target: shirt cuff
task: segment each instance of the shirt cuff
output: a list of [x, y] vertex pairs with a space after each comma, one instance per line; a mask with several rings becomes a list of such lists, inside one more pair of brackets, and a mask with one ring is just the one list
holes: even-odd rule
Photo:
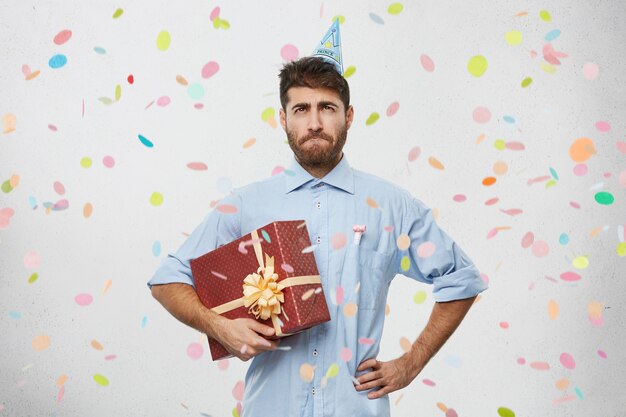
[[483, 280], [479, 272], [474, 265], [469, 265], [452, 273], [434, 278], [433, 283], [434, 285], [433, 296], [436, 302], [443, 302], [470, 298], [475, 296], [489, 287]]
[[153, 285], [157, 285], [175, 283], [182, 283], [194, 286], [189, 267], [185, 266], [180, 260], [171, 254], [169, 254], [163, 261], [161, 265], [154, 274], [147, 284], [150, 289]]

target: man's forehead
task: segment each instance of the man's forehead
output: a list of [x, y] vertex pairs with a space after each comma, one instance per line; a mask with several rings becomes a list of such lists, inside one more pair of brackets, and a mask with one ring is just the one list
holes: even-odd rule
[[341, 105], [342, 101], [338, 92], [332, 89], [326, 88], [293, 87], [291, 87], [287, 92], [288, 104], [303, 103], [313, 104], [314, 103], [323, 101], [336, 103], [337, 105]]

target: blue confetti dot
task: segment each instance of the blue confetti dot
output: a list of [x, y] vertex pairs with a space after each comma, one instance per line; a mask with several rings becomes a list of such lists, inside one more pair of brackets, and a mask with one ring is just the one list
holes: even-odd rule
[[265, 230], [261, 230], [262, 235], [263, 237], [267, 242], [271, 244], [271, 240], [269, 235]]
[[18, 320], [21, 319], [22, 316], [20, 312], [15, 311], [11, 311], [10, 313], [9, 311], [9, 316], [14, 319]]
[[139, 133], [138, 137], [142, 144], [146, 146], [146, 147], [150, 147], [150, 148], [154, 146], [152, 142], [142, 135], [140, 134]]
[[152, 252], [155, 257], [157, 257], [160, 255], [161, 251], [161, 244], [159, 241], [155, 241], [152, 246]]
[[559, 180], [559, 178], [557, 172], [551, 167], [550, 166], [549, 170], [554, 179]]
[[144, 316], [141, 321], [141, 327], [142, 329], [145, 328], [148, 319], [147, 316]]
[[506, 115], [502, 117], [504, 118], [503, 119], [506, 123], [513, 124], [516, 122], [515, 118], [514, 118], [511, 116]]
[[28, 197], [28, 202], [31, 207], [33, 210], [37, 208], [37, 201], [35, 197], [31, 196]]
[[49, 66], [54, 69], [57, 69], [62, 67], [67, 63], [67, 59], [66, 55], [58, 54], [49, 59]]
[[200, 99], [204, 96], [205, 92], [205, 91], [204, 87], [200, 84], [198, 83], [194, 83], [188, 86], [187, 92], [191, 99], [198, 100]]
[[545, 40], [549, 42], [554, 40], [558, 38], [560, 36], [561, 32], [559, 29], [556, 29], [551, 31], [545, 35]]
[[563, 245], [564, 245], [568, 244], [569, 240], [569, 236], [565, 233], [562, 233], [559, 237], [559, 243]]
[[94, 47], [94, 51], [99, 54], [104, 55], [102, 54], [106, 54], [106, 50], [104, 48], [100, 47]]
[[290, 176], [294, 176], [297, 174], [293, 171], [288, 169], [286, 169], [283, 171], [286, 175]]
[[575, 389], [575, 391], [577, 396], [582, 400], [584, 399], [583, 395], [581, 391], [577, 386]]
[[369, 15], [370, 19], [376, 23], [379, 24], [384, 25], [384, 21], [381, 17], [374, 13], [370, 12]]

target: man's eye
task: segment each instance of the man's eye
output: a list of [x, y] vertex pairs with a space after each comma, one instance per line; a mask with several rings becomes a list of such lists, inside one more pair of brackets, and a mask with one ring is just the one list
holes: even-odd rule
[[324, 106], [324, 110], [329, 110], [334, 111], [334, 107], [330, 106]]

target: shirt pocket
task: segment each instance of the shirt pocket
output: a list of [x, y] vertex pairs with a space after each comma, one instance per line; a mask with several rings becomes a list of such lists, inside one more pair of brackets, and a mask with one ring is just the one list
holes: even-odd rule
[[[382, 306], [384, 309], [384, 303], [387, 293], [387, 271], [393, 255], [392, 253], [381, 253], [361, 245], [349, 244], [347, 249], [346, 256], [342, 273], [342, 284], [348, 300], [352, 298], [357, 304], [359, 310], [372, 310]], [[352, 295], [347, 293], [352, 290]], [[358, 287], [358, 292], [354, 290]]]

